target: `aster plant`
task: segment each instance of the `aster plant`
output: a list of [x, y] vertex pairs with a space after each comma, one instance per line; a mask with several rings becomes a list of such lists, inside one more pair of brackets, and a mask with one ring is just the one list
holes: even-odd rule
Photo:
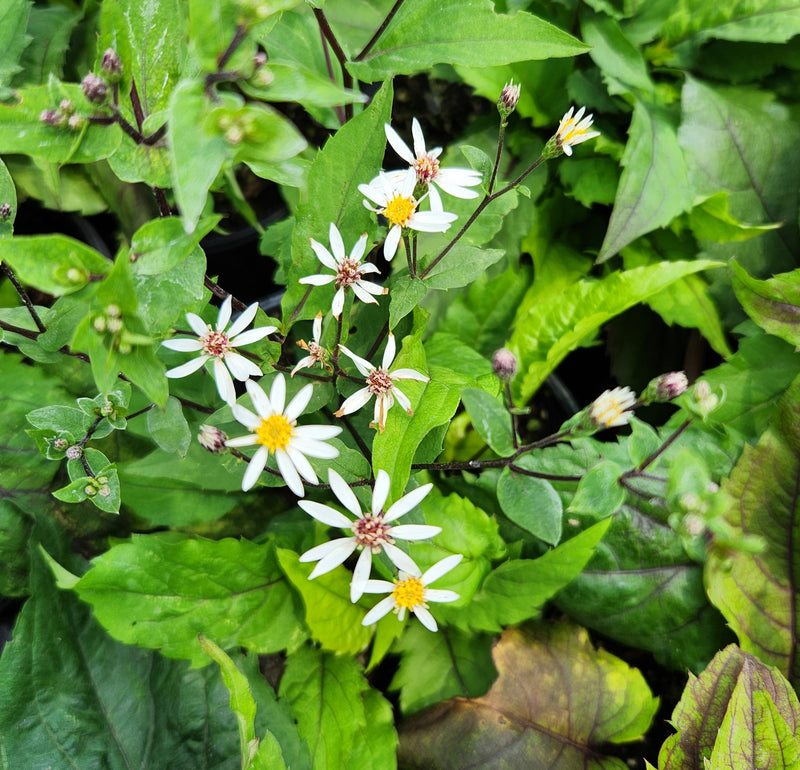
[[[405, 0], [389, 3], [130, 0], [60, 4], [6, 0], [0, 38], [0, 367], [0, 600], [7, 636], [0, 663], [0, 756], [8, 767], [269, 768], [517, 767], [613, 768], [635, 764], [668, 770], [696, 757], [712, 767], [797, 767], [796, 536], [800, 394], [798, 359], [797, 101], [791, 54], [798, 13], [785, 7], [690, 9], [681, 4], [511, 3]], [[675, 732], [661, 748], [659, 704], [670, 711]]]

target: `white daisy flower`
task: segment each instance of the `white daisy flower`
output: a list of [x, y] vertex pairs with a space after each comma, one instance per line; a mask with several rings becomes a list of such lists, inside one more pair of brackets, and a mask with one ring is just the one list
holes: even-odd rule
[[320, 345], [320, 340], [323, 314], [320, 310], [314, 320], [312, 328], [313, 336], [312, 342], [307, 343], [303, 340], [298, 341], [297, 345], [308, 352], [309, 355], [301, 359], [291, 371], [291, 376], [301, 369], [311, 367], [318, 363], [328, 371], [332, 371], [332, 366], [328, 363], [329, 355], [329, 351]]
[[424, 540], [441, 532], [441, 527], [425, 525], [408, 525], [390, 526], [392, 522], [409, 512], [421, 502], [434, 485], [426, 484], [406, 494], [384, 511], [384, 507], [390, 488], [390, 476], [383, 470], [379, 469], [372, 494], [371, 512], [364, 513], [354, 493], [339, 474], [329, 468], [328, 475], [331, 488], [342, 505], [356, 517], [355, 522], [333, 508], [311, 501], [299, 501], [300, 507], [311, 516], [325, 524], [352, 531], [352, 536], [333, 540], [310, 549], [299, 557], [301, 562], [318, 561], [308, 578], [312, 579], [330, 571], [342, 563], [357, 549], [361, 551], [353, 575], [350, 588], [351, 601], [356, 603], [363, 593], [371, 572], [372, 556], [383, 551], [398, 569], [411, 573], [417, 568], [412, 559], [394, 544], [394, 539], [409, 540]]
[[607, 390], [594, 400], [591, 405], [589, 411], [591, 419], [595, 425], [601, 428], [617, 427], [628, 424], [632, 413], [631, 411], [637, 400], [636, 394], [629, 387], [618, 387], [611, 390]]
[[340, 350], [353, 360], [360, 373], [366, 377], [366, 387], [357, 391], [346, 399], [335, 413], [337, 417], [349, 414], [363, 407], [374, 395], [376, 399], [374, 410], [374, 420], [369, 427], [377, 426], [380, 432], [384, 431], [387, 412], [392, 406], [396, 398], [409, 415], [413, 415], [409, 399], [395, 386], [395, 381], [410, 380], [429, 382], [430, 378], [412, 369], [402, 368], [390, 373], [389, 369], [395, 357], [396, 347], [394, 335], [390, 332], [380, 368], [353, 353], [343, 345], [339, 346]]
[[397, 612], [399, 621], [404, 620], [406, 608], [415, 614], [423, 625], [431, 631], [438, 631], [437, 623], [429, 611], [427, 602], [453, 602], [461, 597], [455, 591], [427, 588], [430, 584], [457, 566], [463, 558], [461, 554], [452, 554], [433, 565], [421, 575], [418, 568], [410, 573], [401, 572], [393, 583], [381, 580], [368, 580], [364, 588], [364, 593], [391, 593], [368, 612], [362, 621], [362, 625], [372, 625], [391, 611]]
[[331, 460], [339, 455], [338, 450], [324, 442], [341, 433], [341, 427], [325, 425], [297, 425], [297, 419], [309, 403], [313, 390], [312, 384], [304, 386], [284, 409], [286, 390], [284, 375], [280, 373], [273, 380], [269, 397], [255, 381], [247, 380], [246, 387], [257, 414], [238, 404], [233, 404], [232, 409], [235, 419], [253, 432], [248, 435], [230, 439], [225, 443], [229, 447], [259, 446], [250, 461], [242, 481], [242, 490], [246, 491], [253, 487], [265, 466], [270, 452], [274, 453], [279, 472], [290, 489], [299, 497], [305, 496], [301, 477], [311, 484], [318, 484], [318, 478], [306, 456]]
[[568, 156], [572, 156], [572, 146], [596, 137], [600, 136], [600, 132], [587, 130], [592, 126], [593, 118], [591, 114], [582, 119], [586, 108], [582, 106], [573, 117], [574, 107], [571, 107], [561, 120], [554, 138], [556, 147], [561, 149]]
[[[413, 152], [395, 130], [388, 124], [383, 125], [388, 142], [399, 156], [408, 163], [415, 173], [417, 183], [427, 188], [432, 210], [442, 210], [442, 204], [437, 188], [450, 195], [464, 199], [476, 198], [479, 193], [468, 188], [481, 184], [482, 173], [466, 168], [441, 168], [438, 159], [442, 151], [441, 146], [427, 151], [422, 130], [418, 120], [413, 117], [412, 124], [412, 132], [414, 148]], [[404, 171], [388, 173], [391, 175], [403, 175]]]
[[378, 268], [371, 263], [360, 263], [366, 248], [367, 234], [362, 235], [351, 251], [350, 256], [346, 258], [344, 244], [336, 225], [332, 223], [328, 232], [333, 255], [320, 242], [310, 239], [311, 246], [321, 263], [326, 267], [334, 271], [334, 275], [317, 274], [299, 279], [300, 284], [309, 284], [319, 286], [335, 282], [337, 289], [332, 302], [332, 312], [334, 317], [338, 319], [343, 309], [345, 293], [349, 287], [358, 299], [364, 302], [377, 304], [376, 296], [387, 294], [389, 290], [369, 281], [363, 280], [363, 275], [367, 273], [379, 273]]
[[365, 207], [385, 217], [389, 221], [390, 229], [384, 243], [384, 256], [389, 262], [395, 256], [404, 227], [423, 232], [445, 232], [458, 215], [442, 211], [441, 201], [431, 198], [431, 211], [417, 211], [419, 201], [413, 195], [417, 181], [417, 175], [413, 168], [408, 168], [401, 177], [394, 178], [382, 172], [367, 185], [359, 185], [359, 191], [367, 198], [377, 204], [376, 208], [367, 201], [363, 201]]
[[166, 372], [167, 378], [180, 378], [199, 370], [207, 360], [213, 359], [214, 377], [220, 397], [228, 404], [233, 404], [237, 398], [231, 374], [242, 382], [263, 375], [260, 367], [235, 351], [235, 347], [253, 343], [276, 331], [277, 327], [269, 326], [243, 331], [253, 320], [258, 309], [258, 303], [254, 303], [241, 313], [226, 332], [231, 316], [232, 298], [230, 294], [221, 305], [215, 330], [194, 313], [186, 313], [186, 319], [193, 331], [198, 335], [198, 339], [178, 339], [162, 341], [162, 345], [170, 349], [183, 352], [201, 352], [200, 356]]

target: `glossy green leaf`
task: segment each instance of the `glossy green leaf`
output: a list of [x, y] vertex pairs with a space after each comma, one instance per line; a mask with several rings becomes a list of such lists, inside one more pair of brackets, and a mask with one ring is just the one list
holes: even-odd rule
[[491, 656], [492, 638], [487, 635], [470, 635], [453, 628], [441, 633], [431, 633], [419, 624], [408, 627], [393, 648], [395, 652], [400, 654], [400, 664], [391, 684], [391, 689], [400, 691], [400, 704], [404, 715], [412, 714], [447, 698], [458, 696], [471, 698], [484, 695], [497, 675]]
[[735, 259], [730, 262], [733, 287], [738, 299], [750, 317], [763, 329], [796, 347], [800, 344], [800, 332], [797, 327], [800, 322], [800, 271], [783, 274], [764, 281], [755, 280]]
[[0, 503], [0, 595], [6, 597], [21, 597], [28, 593], [28, 551], [27, 546], [33, 522], [13, 502], [3, 499]]
[[112, 263], [85, 244], [63, 235], [43, 235], [39, 236], [18, 236], [3, 241], [3, 259], [11, 266], [22, 283], [44, 292], [58, 296], [79, 290], [95, 277], [105, 275], [110, 271]]
[[509, 766], [578, 767], [594, 770], [626, 767], [625, 763], [602, 754], [600, 746], [635, 740], [646, 732], [659, 705], [640, 672], [603, 650], [595, 650], [584, 630], [566, 623], [536, 627], [528, 632], [508, 628], [492, 652], [500, 676], [487, 694], [477, 699], [454, 699], [404, 724], [401, 731], [400, 762], [440, 768], [456, 768], [471, 764], [490, 767], [500, 755]]
[[752, 89], [720, 89], [688, 77], [682, 89], [682, 122], [678, 134], [689, 169], [689, 180], [696, 195], [704, 197], [728, 191], [729, 213], [738, 220], [756, 224], [784, 222], [784, 226], [744, 243], [725, 244], [709, 253], [726, 257], [736, 255], [748, 272], [764, 275], [796, 268], [796, 255], [800, 238], [797, 227], [798, 189], [800, 185], [800, 163], [794, 154], [800, 137], [800, 129], [784, 106], [776, 103], [769, 94]]
[[688, 39], [702, 41], [709, 38], [717, 38], [727, 40], [784, 43], [800, 31], [800, 15], [796, 6], [791, 0], [750, 0], [730, 4], [710, 5], [700, 0], [680, 0], [670, 5], [672, 12], [663, 25], [663, 34], [666, 45], [676, 45]]
[[303, 638], [298, 626], [298, 607], [278, 565], [274, 550], [270, 545], [259, 546], [244, 540], [225, 539], [218, 541], [176, 538], [169, 535], [134, 535], [130, 542], [116, 545], [93, 561], [93, 567], [81, 579], [75, 589], [81, 598], [92, 605], [96, 617], [112, 636], [127, 643], [160, 650], [166, 657], [185, 658], [198, 666], [208, 662], [196, 639], [198, 632], [213, 637], [224, 649], [239, 645], [260, 653], [277, 651], [296, 644]]
[[215, 216], [202, 219], [192, 233], [185, 232], [179, 217], [168, 217], [152, 220], [143, 225], [132, 237], [130, 249], [135, 272], [141, 276], [150, 276], [165, 272], [177, 266], [191, 254], [199, 244], [202, 238], [210, 232], [219, 221], [220, 217]]
[[750, 239], [781, 227], [783, 223], [751, 224], [746, 224], [734, 218], [730, 211], [728, 192], [721, 192], [708, 198], [690, 211], [689, 220], [690, 226], [697, 239], [722, 242], [737, 242]]
[[278, 549], [277, 553], [280, 564], [288, 579], [302, 597], [305, 608], [305, 619], [313, 637], [323, 648], [344, 654], [358, 654], [368, 645], [373, 631], [361, 624], [365, 613], [362, 607], [353, 604], [350, 599], [350, 585], [351, 573], [342, 566], [313, 580], [307, 579], [314, 565], [300, 563], [297, 554], [285, 549]]
[[185, 457], [192, 437], [180, 403], [176, 398], [170, 397], [167, 401], [165, 410], [161, 410], [156, 407], [147, 411], [147, 428], [150, 435], [162, 450], [166, 452], [177, 452], [181, 457]]
[[[316, 157], [309, 171], [307, 199], [298, 208], [295, 227], [292, 233], [292, 260], [287, 272], [287, 291], [281, 303], [283, 318], [289, 319], [308, 288], [298, 283], [300, 278], [320, 273], [320, 263], [309, 244], [309, 238], [313, 238], [327, 246], [330, 223], [336, 224], [342, 236], [348, 253], [361, 235], [373, 228], [374, 216], [362, 206], [363, 197], [357, 185], [369, 182], [381, 168], [386, 146], [384, 124], [390, 122], [393, 94], [392, 84], [389, 79], [374, 96], [368, 108], [349, 121], [330, 138]], [[322, 297], [332, 297], [332, 289], [314, 287], [312, 291], [311, 300], [306, 303], [297, 320], [314, 317]]]
[[521, 403], [527, 401], [568, 353], [589, 340], [599, 327], [618, 314], [664, 289], [676, 280], [718, 264], [704, 260], [668, 262], [610, 274], [601, 279], [579, 279], [559, 293], [554, 292], [542, 296], [534, 285], [528, 292], [518, 308], [514, 331], [508, 346], [517, 353], [520, 363], [520, 375], [512, 384]]
[[436, 63], [472, 65], [478, 60], [485, 67], [516, 61], [574, 56], [588, 50], [578, 40], [536, 16], [523, 12], [508, 16], [496, 13], [488, 1], [472, 0], [467, 14], [460, 0], [437, 2], [430, 0], [414, 0], [404, 4], [370, 52], [361, 61], [349, 63], [348, 68], [359, 80], [376, 81], [397, 74], [408, 74], [427, 70]]
[[444, 614], [456, 626], [498, 633], [503, 627], [514, 625], [539, 616], [545, 604], [580, 574], [594, 554], [596, 549], [609, 527], [610, 520], [599, 522], [536, 559], [509, 559], [491, 571], [473, 599], [457, 616], [455, 611]]
[[389, 329], [394, 329], [401, 320], [414, 310], [426, 296], [429, 288], [426, 282], [419, 279], [410, 279], [407, 273], [403, 273], [392, 283], [389, 293]]
[[625, 152], [621, 161], [623, 168], [610, 221], [597, 261], [605, 262], [638, 237], [668, 224], [677, 216], [691, 207], [694, 196], [687, 173], [687, 164], [678, 141], [676, 117], [664, 108], [637, 100], [635, 105]]
[[601, 461], [585, 474], [578, 484], [573, 499], [570, 503], [568, 510], [569, 514], [586, 514], [600, 518], [612, 515], [625, 500], [625, 491], [619, 482], [624, 469], [612, 461]]
[[766, 547], [760, 554], [728, 549], [712, 550], [707, 566], [706, 579], [711, 600], [719, 608], [738, 637], [743, 650], [754, 654], [767, 664], [775, 666], [793, 683], [800, 682], [800, 664], [798, 660], [798, 627], [795, 610], [797, 598], [794, 574], [795, 555], [792, 534], [795, 528], [799, 509], [796, 490], [800, 475], [800, 430], [796, 416], [800, 403], [800, 380], [796, 379], [779, 402], [772, 422], [755, 446], [747, 446], [732, 473], [721, 487], [726, 500], [725, 520], [738, 535], [754, 535], [764, 539]]
[[545, 480], [513, 472], [505, 468], [499, 479], [497, 487], [497, 498], [503, 513], [518, 526], [552, 546], [560, 541], [562, 530], [562, 502], [550, 483]]
[[135, 767], [145, 770], [162, 769], [164, 756], [177, 767], [214, 767], [223, 770], [239, 769], [236, 723], [226, 705], [228, 695], [215, 668], [194, 671], [181, 662], [168, 660], [156, 653], [116, 643], [94, 619], [89, 608], [70, 592], [59, 591], [40, 556], [33, 557], [32, 595], [16, 623], [13, 640], [5, 646], [0, 664], [0, 675], [5, 685], [0, 692], [0, 755], [21, 760], [29, 767], [102, 767], [119, 770]]
[[461, 398], [476, 431], [492, 450], [502, 457], [510, 456], [514, 451], [511, 427], [511, 417], [507, 409], [494, 397], [485, 391], [477, 388], [467, 388], [462, 391]]
[[[295, 716], [300, 734], [310, 749], [313, 767], [349, 767], [368, 770], [369, 764], [350, 764], [350, 758], [359, 751], [358, 744], [371, 741], [375, 730], [384, 736], [383, 719], [372, 722], [372, 718], [381, 712], [382, 698], [376, 703], [368, 694], [369, 687], [353, 657], [335, 655], [306, 647], [290, 655], [280, 685], [280, 697], [288, 701]], [[393, 731], [386, 747], [392, 752], [396, 740]], [[390, 756], [385, 767], [394, 767], [394, 757]]]
[[[691, 674], [681, 700], [673, 711], [671, 722], [677, 732], [665, 741], [659, 754], [659, 770], [682, 770], [688, 767], [703, 768], [706, 760], [711, 760], [711, 767], [735, 768], [741, 763], [762, 767], [790, 768], [798, 761], [796, 740], [789, 730], [780, 735], [770, 735], [771, 726], [790, 725], [793, 731], [800, 722], [800, 704], [791, 686], [777, 670], [767, 666], [754, 656], [743, 652], [733, 644], [717, 654], [706, 669], [697, 677]], [[769, 706], [762, 701], [765, 696], [769, 702]]]
[[463, 244], [457, 244], [433, 269], [425, 278], [424, 283], [431, 288], [443, 290], [459, 288], [466, 286], [481, 275], [485, 273], [490, 266], [502, 259], [505, 253], [502, 249], [496, 249], [480, 248]]
[[19, 63], [21, 55], [31, 41], [31, 37], [25, 33], [28, 23], [29, 14], [32, 8], [31, 0], [9, 0], [0, 11], [0, 98], [5, 99], [9, 96], [11, 79], [21, 68]]

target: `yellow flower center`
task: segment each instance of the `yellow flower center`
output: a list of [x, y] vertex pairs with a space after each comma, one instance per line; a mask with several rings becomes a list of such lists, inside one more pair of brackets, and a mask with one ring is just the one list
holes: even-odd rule
[[408, 220], [414, 212], [416, 207], [416, 201], [411, 197], [404, 197], [397, 194], [392, 200], [388, 202], [382, 213], [389, 221], [391, 225], [399, 225], [404, 228]]
[[273, 415], [268, 418], [262, 420], [261, 425], [254, 430], [257, 435], [257, 443], [265, 445], [272, 453], [279, 449], [284, 450], [288, 445], [293, 433], [293, 425], [282, 415]]
[[396, 608], [407, 608], [412, 611], [414, 607], [420, 606], [424, 604], [424, 588], [420, 578], [411, 576], [402, 581], [395, 581], [395, 588], [392, 595], [395, 601]]

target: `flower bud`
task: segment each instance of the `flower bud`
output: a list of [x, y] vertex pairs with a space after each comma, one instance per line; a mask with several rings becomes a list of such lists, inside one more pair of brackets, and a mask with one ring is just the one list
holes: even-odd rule
[[63, 99], [59, 105], [58, 111], [67, 116], [72, 115], [75, 111], [75, 107], [73, 102], [69, 99]]
[[495, 352], [492, 358], [492, 363], [494, 374], [500, 379], [506, 381], [512, 380], [518, 371], [518, 362], [516, 357], [513, 352], [505, 348], [501, 348]]
[[8, 203], [3, 203], [0, 207], [0, 221], [7, 221], [10, 217], [12, 213], [12, 206]]
[[65, 121], [65, 116], [62, 112], [54, 110], [44, 110], [40, 113], [39, 118], [40, 122], [44, 123], [49, 126], [58, 127], [63, 125]]
[[81, 129], [85, 125], [86, 119], [82, 115], [74, 114], [69, 117], [67, 121], [67, 125], [71, 130], [76, 131]]
[[108, 85], [104, 79], [92, 73], [88, 73], [83, 79], [81, 85], [84, 94], [89, 101], [94, 104], [101, 104], [105, 102], [108, 96]]
[[519, 99], [521, 86], [513, 84], [513, 77], [512, 80], [504, 86], [497, 104], [497, 108], [504, 122], [512, 112], [516, 109]]
[[66, 450], [66, 455], [67, 459], [72, 460], [76, 460], [80, 459], [83, 455], [83, 448], [77, 445], [71, 445]]
[[719, 397], [711, 391], [710, 387], [706, 381], [698, 381], [695, 385], [692, 392], [692, 398], [695, 408], [705, 417], [718, 406], [719, 402]]
[[650, 381], [642, 394], [640, 399], [643, 404], [660, 403], [666, 403], [683, 394], [688, 389], [688, 380], [684, 372], [678, 371], [664, 374]]
[[118, 55], [112, 48], [107, 48], [103, 54], [101, 62], [101, 72], [102, 76], [112, 83], [118, 81], [122, 74], [122, 63]]
[[197, 437], [198, 442], [209, 452], [217, 454], [223, 452], [227, 446], [225, 444], [227, 437], [225, 433], [216, 427], [204, 424], [200, 426], [200, 431]]
[[637, 401], [636, 394], [627, 387], [617, 387], [612, 390], [607, 390], [592, 402], [589, 412], [592, 423], [598, 428], [605, 428], [616, 427], [628, 424], [634, 407]]
[[57, 450], [62, 451], [66, 450], [69, 445], [67, 440], [63, 438], [57, 438], [53, 440], [53, 447]]

